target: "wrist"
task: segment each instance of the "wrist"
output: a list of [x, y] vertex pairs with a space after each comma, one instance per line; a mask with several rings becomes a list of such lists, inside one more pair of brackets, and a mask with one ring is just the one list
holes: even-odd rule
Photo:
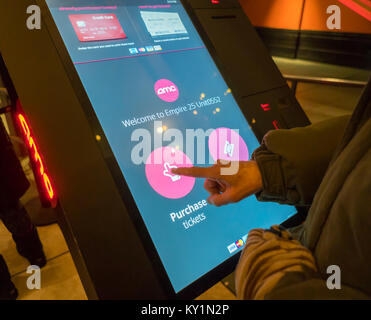
[[257, 193], [263, 190], [263, 180], [261, 172], [259, 167], [256, 161], [254, 160], [252, 160], [250, 161], [251, 165], [251, 171], [252, 169], [251, 176], [252, 184], [254, 191], [253, 189], [253, 193]]

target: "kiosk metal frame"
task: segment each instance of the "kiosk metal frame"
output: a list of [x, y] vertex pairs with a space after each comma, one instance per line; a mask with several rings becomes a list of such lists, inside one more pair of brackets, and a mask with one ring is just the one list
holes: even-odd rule
[[[34, 2], [30, 0], [15, 1], [0, 4], [0, 11], [6, 12], [0, 23], [0, 48], [28, 119], [32, 124], [35, 133], [39, 138], [39, 146], [47, 156], [48, 169], [56, 184], [56, 188], [60, 201], [57, 207], [59, 221], [67, 241], [88, 297], [94, 299], [139, 299], [194, 298], [232, 272], [238, 260], [238, 254], [232, 257], [177, 294], [173, 289], [136, 205], [75, 69], [56, 26], [44, 0], [36, 0], [42, 10], [43, 26], [41, 30], [27, 30], [25, 26], [26, 8]], [[232, 93], [259, 140], [270, 129], [308, 125], [309, 121], [304, 113], [236, 0], [221, 1], [216, 5], [206, 0], [181, 0], [195, 26], [229, 86], [235, 88]], [[245, 54], [250, 61], [234, 62], [218, 40], [218, 25], [230, 25], [234, 23], [245, 29], [239, 32], [238, 37], [245, 34], [246, 38], [235, 46], [242, 46], [239, 57], [243, 56], [245, 48], [250, 45], [251, 50]], [[270, 113], [263, 111], [260, 104], [275, 100]], [[253, 75], [256, 79], [246, 86], [242, 83], [244, 78]], [[14, 26], [8, 33], [4, 31], [7, 24]], [[250, 67], [248, 75], [242, 73]], [[259, 67], [256, 61], [262, 62]]]

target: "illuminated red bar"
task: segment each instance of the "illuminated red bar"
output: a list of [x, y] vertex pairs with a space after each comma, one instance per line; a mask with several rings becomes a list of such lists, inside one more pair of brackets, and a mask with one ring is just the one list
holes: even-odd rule
[[31, 132], [30, 127], [26, 119], [23, 114], [19, 113], [17, 116], [19, 123], [23, 133], [26, 140], [27, 145], [31, 152], [32, 158], [39, 170], [34, 174], [38, 174], [41, 179], [45, 193], [52, 204], [56, 198], [54, 190], [49, 177], [46, 172], [44, 163], [36, 145], [35, 140]]
[[[352, 0], [337, 0], [358, 14], [365, 18], [369, 21], [371, 21], [371, 13], [370, 9], [368, 10], [360, 5], [356, 2]], [[370, 4], [365, 1], [360, 1], [363, 3], [368, 5]]]

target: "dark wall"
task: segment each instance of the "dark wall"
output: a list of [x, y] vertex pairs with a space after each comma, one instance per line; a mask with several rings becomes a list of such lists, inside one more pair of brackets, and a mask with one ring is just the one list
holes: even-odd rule
[[278, 29], [259, 27], [256, 28], [260, 36], [272, 55], [293, 58], [297, 58], [349, 66], [371, 70], [371, 35], [362, 33], [350, 33], [317, 31]]

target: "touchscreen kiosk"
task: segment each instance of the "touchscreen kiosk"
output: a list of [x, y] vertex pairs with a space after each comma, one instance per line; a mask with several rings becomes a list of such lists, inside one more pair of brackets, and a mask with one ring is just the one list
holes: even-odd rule
[[[25, 111], [40, 141], [59, 199], [60, 220], [89, 298], [139, 298], [194, 297], [232, 271], [243, 248], [249, 231], [253, 228], [266, 228], [284, 221], [296, 213], [296, 208], [272, 203], [259, 203], [254, 196], [237, 203], [218, 208], [208, 203], [202, 180], [174, 175], [170, 169], [182, 166], [210, 166], [219, 159], [232, 162], [228, 174], [233, 174], [235, 161], [249, 160], [263, 134], [270, 129], [306, 125], [308, 121], [236, 1], [223, 2], [164, 0], [126, 0], [106, 1], [39, 0], [43, 15], [43, 25], [40, 31], [17, 31], [19, 41], [24, 40], [30, 51], [20, 54], [35, 66], [27, 66], [23, 71], [37, 71], [38, 92], [34, 83], [27, 88], [21, 77], [22, 71], [10, 54], [16, 47], [4, 41], [1, 48]], [[10, 10], [16, 21], [20, 14]]]

